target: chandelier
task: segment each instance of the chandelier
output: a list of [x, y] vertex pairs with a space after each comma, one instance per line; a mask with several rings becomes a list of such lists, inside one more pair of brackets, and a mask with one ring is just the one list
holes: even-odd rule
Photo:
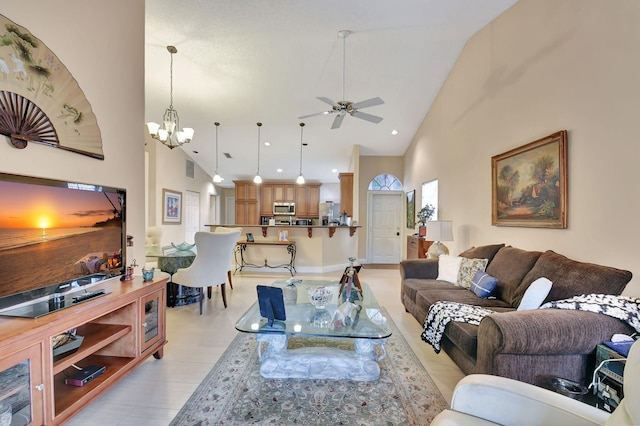
[[178, 112], [173, 108], [173, 55], [178, 52], [175, 46], [167, 46], [167, 50], [169, 51], [171, 56], [170, 69], [170, 103], [169, 108], [165, 110], [163, 117], [163, 127], [153, 121], [146, 124], [151, 137], [158, 140], [171, 149], [182, 145], [191, 141], [195, 131], [191, 128], [184, 128], [181, 132], [180, 129]]

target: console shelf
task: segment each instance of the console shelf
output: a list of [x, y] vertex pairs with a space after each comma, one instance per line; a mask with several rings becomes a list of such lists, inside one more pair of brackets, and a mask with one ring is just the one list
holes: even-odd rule
[[[0, 317], [0, 345], [3, 349], [0, 358], [0, 401], [9, 401], [28, 421], [28, 425], [55, 425], [64, 423], [79, 410], [113, 385], [148, 357], [162, 358], [163, 348], [166, 343], [165, 331], [166, 313], [166, 285], [169, 275], [157, 274], [158, 278], [145, 283], [140, 276], [128, 281], [120, 281], [119, 277], [100, 282], [100, 287], [111, 293], [102, 297], [58, 311], [37, 319]], [[76, 334], [84, 338], [77, 351], [53, 362], [53, 336], [76, 329]], [[88, 366], [105, 366], [105, 372], [82, 386], [65, 385], [65, 378]]]

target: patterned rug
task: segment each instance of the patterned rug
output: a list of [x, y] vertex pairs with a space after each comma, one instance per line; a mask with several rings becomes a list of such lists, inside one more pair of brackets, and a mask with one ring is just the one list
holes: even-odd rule
[[[332, 425], [428, 425], [435, 415], [447, 407], [447, 403], [387, 313], [393, 332], [386, 346], [387, 355], [380, 363], [381, 373], [378, 381], [358, 382], [347, 380], [285, 379], [265, 379], [260, 376], [256, 341], [253, 335], [239, 333], [219, 360], [170, 424], [170, 426], [187, 425]], [[352, 350], [353, 344], [350, 339], [308, 338], [297, 337], [289, 339], [289, 347], [293, 348], [320, 344]]]

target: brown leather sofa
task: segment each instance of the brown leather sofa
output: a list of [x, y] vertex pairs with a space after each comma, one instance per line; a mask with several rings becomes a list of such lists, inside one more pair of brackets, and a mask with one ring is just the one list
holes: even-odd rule
[[632, 334], [633, 329], [625, 323], [612, 317], [585, 311], [552, 309], [517, 311], [517, 307], [530, 284], [538, 278], [545, 277], [554, 283], [545, 301], [559, 300], [582, 294], [601, 293], [619, 295], [632, 277], [631, 272], [573, 260], [549, 250], [545, 252], [527, 251], [502, 244], [471, 248], [458, 256], [488, 259], [487, 273], [498, 279], [498, 284], [491, 298], [481, 299], [468, 289], [438, 279], [438, 259], [419, 259], [402, 261], [400, 265], [401, 283], [401, 299], [407, 311], [423, 324], [430, 306], [437, 301], [450, 301], [485, 307], [498, 312], [482, 319], [479, 326], [456, 322], [447, 324], [441, 343], [442, 348], [466, 374], [480, 373], [497, 375], [531, 383], [540, 375], [551, 374], [583, 383], [589, 382], [595, 358], [595, 349], [598, 344], [610, 339], [614, 333]]

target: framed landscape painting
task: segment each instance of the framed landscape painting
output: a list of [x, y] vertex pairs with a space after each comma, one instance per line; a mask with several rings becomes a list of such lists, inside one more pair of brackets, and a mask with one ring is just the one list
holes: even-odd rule
[[412, 229], [415, 227], [415, 220], [416, 216], [415, 209], [415, 190], [406, 192], [406, 227]]
[[492, 157], [492, 225], [549, 228], [567, 228], [567, 131], [563, 130], [502, 154]]
[[181, 204], [182, 194], [183, 193], [166, 189], [163, 189], [163, 224], [181, 224], [182, 205]]

